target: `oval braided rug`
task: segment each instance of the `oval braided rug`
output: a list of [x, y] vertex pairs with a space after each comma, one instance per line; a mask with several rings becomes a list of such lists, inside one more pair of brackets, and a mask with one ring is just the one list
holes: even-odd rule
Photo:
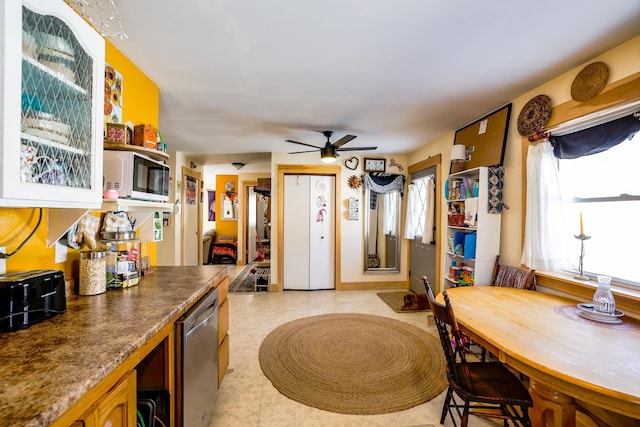
[[346, 314], [328, 314], [299, 319], [285, 324], [272, 331], [263, 341], [259, 350], [259, 361], [263, 372], [278, 391], [289, 398], [309, 406], [333, 412], [347, 414], [383, 414], [411, 408], [428, 401], [442, 392], [447, 386], [445, 362], [439, 339], [421, 329], [407, 323], [384, 317], [352, 313]]

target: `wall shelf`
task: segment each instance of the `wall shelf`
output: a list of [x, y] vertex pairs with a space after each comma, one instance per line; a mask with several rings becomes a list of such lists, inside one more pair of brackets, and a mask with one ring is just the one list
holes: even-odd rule
[[170, 203], [157, 202], [127, 199], [104, 199], [100, 209], [84, 209], [56, 208], [48, 209], [48, 228], [47, 247], [51, 247], [60, 239], [65, 236], [69, 229], [81, 218], [88, 212], [125, 211], [131, 216], [136, 218], [134, 229], [140, 229], [140, 233], [146, 235], [140, 236], [140, 240], [154, 241], [145, 234], [152, 233], [152, 227], [142, 227], [151, 216], [152, 218], [154, 212], [173, 212], [174, 205]]
[[[489, 214], [487, 208], [489, 199], [488, 172], [488, 167], [477, 167], [449, 175], [448, 186], [450, 193], [445, 195], [448, 212], [453, 212], [457, 207], [465, 206], [465, 200], [477, 199], [475, 205], [477, 209], [473, 226], [446, 225], [447, 233], [447, 246], [445, 250], [445, 265], [448, 270], [454, 261], [458, 266], [462, 263], [474, 269], [474, 277], [473, 284], [478, 285], [489, 285], [496, 257], [499, 253], [500, 245], [501, 221], [501, 214]], [[470, 234], [475, 234], [475, 250], [471, 253], [455, 253], [453, 243], [456, 236], [462, 235], [466, 238]], [[456, 184], [464, 183], [467, 179], [467, 187], [472, 188], [471, 184], [477, 184], [478, 191], [477, 196], [473, 197], [473, 193], [467, 197], [457, 197]], [[443, 289], [457, 286], [458, 282], [450, 277], [447, 271], [443, 283]], [[466, 187], [464, 193], [467, 194]]]
[[169, 160], [169, 155], [165, 152], [156, 149], [152, 149], [140, 146], [128, 144], [124, 145], [120, 144], [105, 143], [104, 144], [104, 149], [106, 150], [129, 151], [133, 151], [147, 156], [155, 160], [164, 161]]

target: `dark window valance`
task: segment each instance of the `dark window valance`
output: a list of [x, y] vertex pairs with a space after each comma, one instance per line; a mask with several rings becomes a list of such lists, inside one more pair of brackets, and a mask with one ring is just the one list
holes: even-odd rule
[[369, 173], [364, 175], [363, 180], [365, 186], [378, 193], [387, 193], [395, 191], [399, 191], [402, 197], [406, 178], [404, 175], [379, 173], [375, 172], [376, 173]]
[[572, 133], [560, 136], [551, 136], [549, 140], [554, 149], [554, 157], [561, 159], [572, 159], [580, 157], [599, 153], [607, 150], [622, 142], [631, 138], [640, 130], [640, 121], [638, 117], [638, 112], [615, 120]]

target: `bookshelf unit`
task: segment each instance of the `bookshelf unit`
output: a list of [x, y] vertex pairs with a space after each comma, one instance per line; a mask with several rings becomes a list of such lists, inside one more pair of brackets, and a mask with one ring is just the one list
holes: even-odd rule
[[[459, 286], [474, 285], [489, 285], [496, 257], [499, 253], [501, 225], [501, 214], [488, 213], [489, 189], [489, 172], [487, 167], [478, 167], [449, 175], [445, 193], [447, 212], [447, 239], [445, 243], [445, 267], [443, 285], [443, 289]], [[465, 272], [461, 267], [456, 277], [452, 273], [456, 270], [451, 268], [455, 262], [457, 268], [462, 264], [468, 268]]]

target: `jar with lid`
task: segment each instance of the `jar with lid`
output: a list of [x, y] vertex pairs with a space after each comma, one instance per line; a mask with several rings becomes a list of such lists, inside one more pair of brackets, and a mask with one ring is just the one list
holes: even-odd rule
[[106, 259], [105, 252], [101, 251], [85, 251], [80, 253], [79, 272], [79, 295], [95, 295], [103, 293], [106, 291]]

